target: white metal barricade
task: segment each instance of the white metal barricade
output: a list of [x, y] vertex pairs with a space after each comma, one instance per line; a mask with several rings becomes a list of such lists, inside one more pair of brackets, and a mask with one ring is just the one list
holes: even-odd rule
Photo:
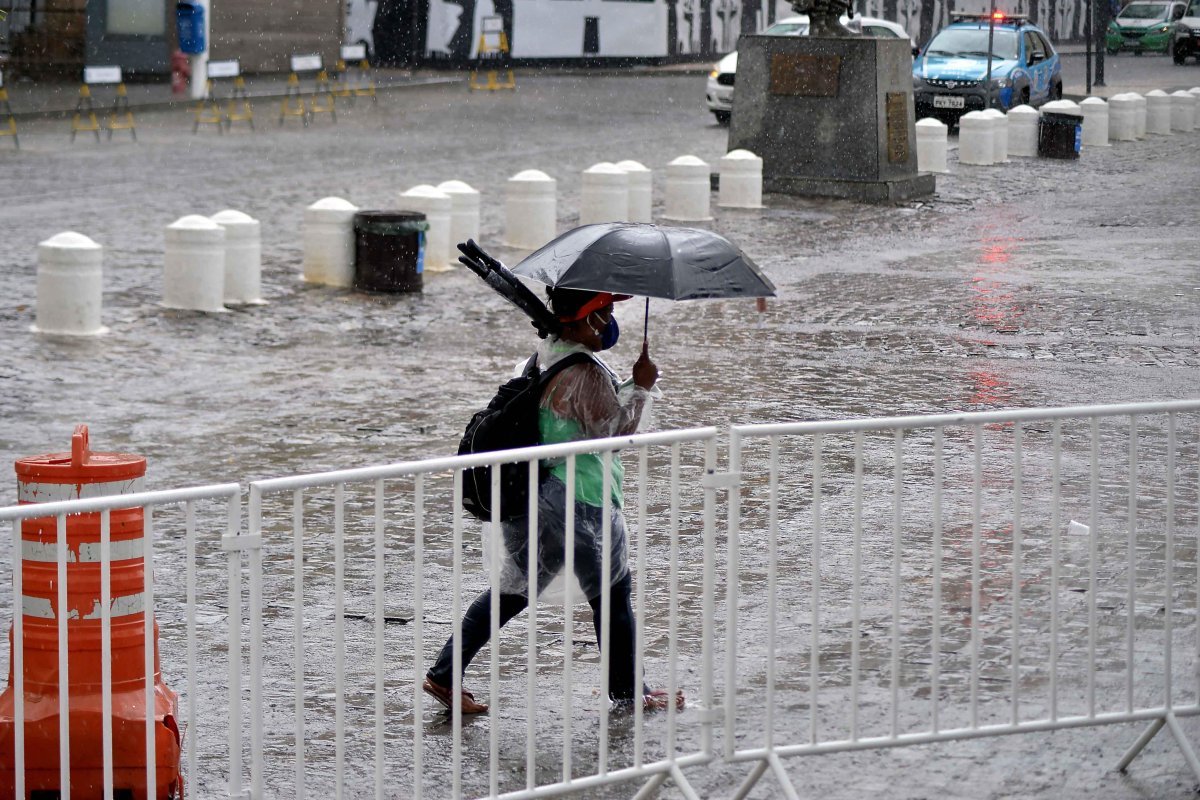
[[[114, 603], [110, 576], [114, 559], [142, 558], [145, 584], [137, 602], [119, 606], [135, 606], [144, 613], [145, 734], [145, 785], [156, 786], [155, 616], [162, 622], [162, 671], [167, 683], [183, 700], [175, 716], [184, 722], [182, 764], [188, 792], [218, 782], [222, 738], [227, 742], [229, 796], [240, 796], [244, 756], [241, 743], [242, 729], [235, 721], [242, 718], [239, 574], [241, 570], [238, 548], [228, 546], [237, 539], [240, 519], [239, 487], [234, 483], [186, 489], [148, 492], [0, 508], [0, 522], [12, 523], [12, 630], [13, 750], [0, 758], [12, 770], [15, 797], [26, 797], [26, 705], [30, 699], [24, 687], [25, 614], [52, 615], [58, 626], [58, 761], [62, 800], [71, 795], [71, 732], [68, 618], [76, 618], [68, 603], [68, 562], [98, 560], [101, 595], [96, 610], [83, 618], [100, 620], [101, 676], [85, 676], [100, 686], [103, 797], [110, 798], [130, 787], [114, 786], [112, 638], [112, 618], [121, 612]], [[22, 557], [50, 561], [50, 550], [57, 569], [57, 602], [45, 609], [23, 594]], [[66, 541], [69, 516], [99, 513], [99, 552], [71, 552]], [[111, 512], [138, 507], [144, 508], [143, 537], [135, 548], [111, 541]], [[57, 546], [46, 549], [22, 538], [23, 520], [56, 518]], [[223, 567], [229, 578], [227, 636], [200, 637], [200, 622], [205, 622], [205, 634], [221, 615], [220, 596], [213, 593]], [[155, 566], [170, 549], [178, 557], [155, 578]], [[175, 676], [185, 666], [187, 679], [181, 685]], [[228, 657], [224, 665], [212, 655], [223, 650]], [[213, 557], [226, 563], [213, 567], [205, 562]]]
[[[692, 706], [712, 707], [714, 631], [716, 585], [715, 488], [705, 477], [715, 470], [717, 430], [707, 428], [549, 446], [253, 482], [250, 486], [250, 657], [252, 797], [361, 794], [401, 791], [410, 798], [478, 796], [528, 798], [581, 792], [622, 781], [643, 780], [647, 793], [671, 779], [687, 797], [697, 797], [681, 770], [712, 760], [712, 717], [701, 712], [645, 714], [637, 701], [627, 715], [612, 715], [605, 687], [609, 671], [608, 648], [593, 656], [577, 638], [570, 581], [561, 616], [529, 607], [524, 635], [499, 631], [500, 535], [490, 537], [491, 565], [483, 582], [470, 563], [482, 554], [475, 522], [460, 510], [464, 468], [510, 462], [529, 464], [531, 498], [537, 498], [539, 459], [566, 459], [569, 510], [573, 508], [575, 459], [586, 453], [598, 453], [606, 467], [621, 449], [638, 461], [627, 512], [634, 555], [637, 681], [645, 660], [651, 682], [664, 682], [669, 695], [686, 687]], [[459, 700], [463, 595], [492, 589], [490, 661], [486, 665], [490, 712], [481, 719], [464, 718]], [[431, 714], [420, 683], [437, 650], [450, 632], [461, 645], [454, 648], [454, 714]], [[293, 687], [290, 709], [265, 707], [266, 686]], [[564, 574], [572, 574], [574, 516], [567, 511]], [[264, 597], [291, 597], [292, 613], [264, 605]], [[603, 522], [604, 573], [608, 568], [611, 514]], [[292, 768], [284, 771], [270, 759], [290, 750]], [[528, 584], [536, 595], [536, 559], [528, 558]], [[609, 609], [611, 586], [602, 580], [601, 608]], [[607, 641], [610, 614], [603, 614], [600, 640]], [[499, 469], [493, 469], [492, 497], [498, 497]], [[695, 557], [687, 564], [680, 556], [681, 546]], [[682, 664], [695, 667], [685, 685]]]
[[[730, 465], [742, 486], [731, 498], [727, 569], [740, 578], [728, 583], [726, 673], [725, 758], [754, 765], [735, 797], [744, 798], [769, 769], [787, 797], [798, 797], [782, 760], [788, 757], [1136, 721], [1152, 723], [1116, 766], [1123, 770], [1163, 726], [1168, 727], [1198, 779], [1200, 765], [1177, 720], [1200, 712], [1200, 639], [1196, 632], [1197, 445], [1199, 401], [739, 426], [732, 433]], [[1184, 536], [1191, 563], [1184, 563], [1179, 537]]]

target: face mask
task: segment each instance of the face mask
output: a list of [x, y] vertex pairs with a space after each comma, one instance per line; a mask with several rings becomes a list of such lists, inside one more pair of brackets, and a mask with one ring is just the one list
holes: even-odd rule
[[601, 338], [601, 350], [611, 349], [617, 342], [619, 338], [619, 326], [615, 317], [611, 317], [606, 325], [602, 330], [598, 330], [591, 326], [589, 315], [588, 327]]

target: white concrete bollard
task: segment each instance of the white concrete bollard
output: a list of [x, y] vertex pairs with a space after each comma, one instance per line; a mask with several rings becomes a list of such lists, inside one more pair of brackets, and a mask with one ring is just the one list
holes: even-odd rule
[[531, 169], [516, 174], [507, 181], [505, 206], [506, 216], [504, 245], [519, 249], [534, 250], [554, 239], [557, 231], [556, 180], [539, 170]]
[[188, 214], [165, 228], [165, 245], [163, 291], [163, 305], [172, 308], [212, 312], [224, 311], [225, 229], [208, 217]]
[[1038, 145], [1040, 118], [1040, 111], [1028, 105], [1019, 105], [1010, 110], [1007, 114], [1008, 152], [1009, 156], [1026, 157], [1037, 157]]
[[1172, 135], [1171, 124], [1172, 112], [1171, 108], [1172, 102], [1171, 97], [1161, 90], [1151, 90], [1145, 97], [1147, 111], [1146, 116], [1146, 133], [1167, 136]]
[[437, 185], [437, 189], [451, 196], [450, 256], [453, 261], [457, 261], [457, 244], [469, 239], [478, 241], [480, 237], [481, 199], [480, 192], [464, 182], [456, 180], [448, 180]]
[[1179, 90], [1171, 94], [1171, 125], [1173, 130], [1181, 132], [1192, 132], [1195, 127], [1195, 119], [1196, 97], [1184, 90]]
[[992, 119], [993, 153], [993, 164], [1007, 163], [1008, 159], [1008, 121], [1005, 113], [997, 109], [989, 108], [980, 113]]
[[947, 165], [948, 141], [948, 126], [934, 118], [925, 118], [915, 122], [918, 171], [923, 172], [945, 173], [949, 171]]
[[584, 225], [608, 222], [621, 222], [628, 221], [629, 213], [629, 174], [615, 164], [608, 162], [600, 162], [583, 171], [582, 180], [579, 223]]
[[719, 169], [720, 175], [719, 184], [718, 205], [722, 207], [739, 208], [762, 208], [762, 176], [763, 162], [761, 158], [748, 150], [738, 149], [729, 152], [721, 158]]
[[74, 232], [62, 232], [38, 244], [36, 323], [31, 330], [40, 333], [74, 335], [93, 335], [107, 332], [101, 323], [102, 293], [102, 268], [103, 248], [87, 236]]
[[652, 222], [652, 171], [639, 162], [632, 160], [619, 161], [616, 165], [629, 175], [629, 211], [628, 218], [629, 222], [648, 223]]
[[303, 279], [308, 282], [339, 287], [348, 287], [352, 285], [354, 276], [354, 242], [353, 218], [358, 208], [344, 199], [336, 197], [326, 197], [306, 208], [304, 218], [303, 241]]
[[1144, 96], [1136, 92], [1126, 93], [1133, 103], [1134, 111], [1134, 134], [1136, 139], [1145, 139], [1147, 134], [1147, 102]]
[[451, 258], [451, 253], [456, 251], [451, 241], [452, 199], [450, 195], [428, 184], [423, 184], [410, 188], [399, 197], [402, 209], [424, 213], [429, 227], [427, 231], [424, 258], [424, 269], [429, 272], [444, 272], [453, 268], [458, 258]]
[[962, 116], [959, 121], [959, 163], [970, 165], [992, 165], [994, 161], [994, 141], [993, 136], [994, 120], [980, 111], [972, 111]]
[[228, 208], [212, 216], [211, 220], [225, 228], [224, 304], [231, 305], [264, 304], [261, 298], [261, 239], [260, 222], [243, 213]]
[[664, 217], [668, 219], [687, 221], [702, 221], [711, 220], [710, 209], [711, 181], [709, 165], [698, 157], [691, 155], [685, 155], [677, 158], [667, 165], [666, 198]]
[[1108, 103], [1100, 97], [1088, 97], [1081, 101], [1080, 108], [1083, 116], [1082, 129], [1082, 146], [1105, 147], [1109, 146], [1110, 111]]
[[1110, 141], [1132, 141], [1136, 139], [1136, 100], [1127, 93], [1121, 93], [1110, 98], [1108, 102], [1108, 124]]

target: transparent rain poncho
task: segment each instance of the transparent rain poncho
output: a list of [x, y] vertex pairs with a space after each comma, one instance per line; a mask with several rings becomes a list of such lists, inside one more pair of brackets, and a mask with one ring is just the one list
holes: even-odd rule
[[[568, 367], [552, 379], [543, 392], [539, 420], [543, 444], [630, 435], [646, 425], [657, 389], [645, 390], [629, 381], [620, 384], [614, 372], [583, 345], [550, 338], [539, 347], [538, 362], [543, 371], [571, 353], [591, 353], [593, 361]], [[574, 574], [577, 582], [571, 587], [572, 602], [583, 602], [600, 595], [603, 584], [603, 503], [609, 503], [611, 516], [609, 583], [614, 583], [628, 575], [628, 543], [622, 510], [623, 500], [622, 481], [624, 470], [617, 452], [612, 454], [609, 497], [603, 498], [604, 460], [600, 453], [576, 456], [575, 497]], [[567, 459], [556, 459], [543, 464], [550, 472], [540, 485], [538, 509], [538, 599], [561, 602], [564, 596], [565, 542], [567, 501]], [[502, 523], [503, 542], [500, 548], [500, 593], [527, 595], [528, 591], [528, 519], [519, 518]], [[491, 525], [483, 523], [485, 563], [491, 560]], [[517, 366], [517, 375], [524, 369], [524, 362]]]

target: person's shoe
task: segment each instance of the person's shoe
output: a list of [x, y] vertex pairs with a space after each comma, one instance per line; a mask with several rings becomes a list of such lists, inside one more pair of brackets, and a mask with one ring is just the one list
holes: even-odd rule
[[[649, 691], [643, 695], [643, 710], [648, 712], [667, 710], [671, 703], [667, 690], [658, 689]], [[674, 704], [677, 711], [681, 711], [685, 708], [686, 699], [682, 690], [677, 690], [675, 697]]]
[[[422, 687], [424, 692], [432, 697], [449, 710], [453, 711], [453, 696], [451, 688], [441, 686], [427, 676], [423, 682]], [[489, 705], [476, 701], [472, 693], [464, 689], [460, 691], [461, 701], [461, 710], [463, 714], [479, 714], [488, 712]]]

